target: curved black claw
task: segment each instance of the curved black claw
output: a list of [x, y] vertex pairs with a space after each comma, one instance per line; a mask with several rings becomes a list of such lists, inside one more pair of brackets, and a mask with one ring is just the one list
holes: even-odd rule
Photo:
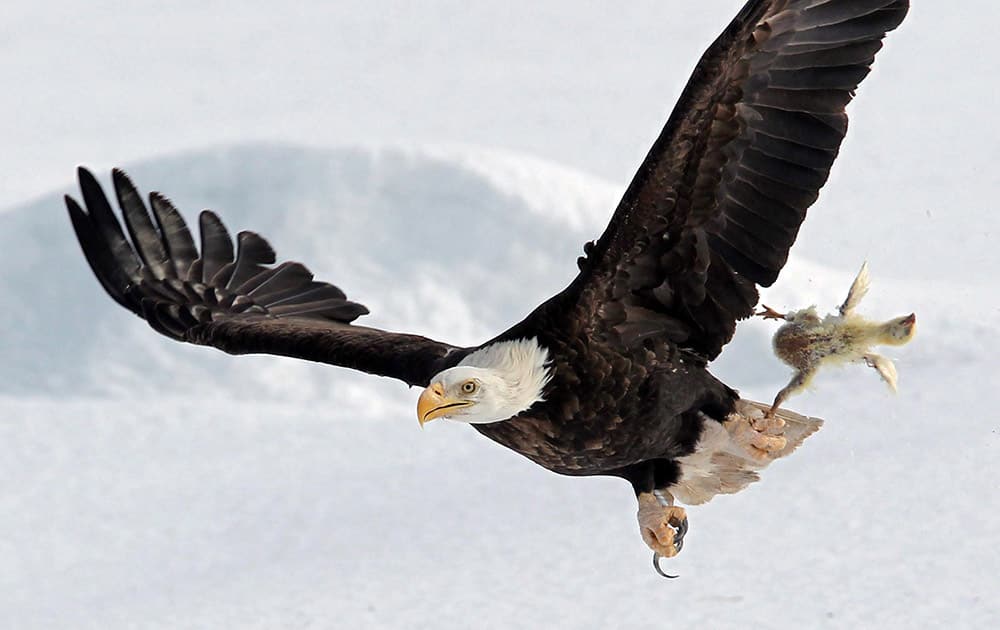
[[680, 552], [683, 546], [684, 537], [688, 531], [689, 527], [688, 519], [686, 517], [678, 524], [674, 542], [675, 547], [678, 553]]
[[[686, 517], [677, 525], [674, 542], [674, 546], [677, 553], [682, 550], [685, 536], [689, 527], [688, 520]], [[659, 554], [654, 552], [652, 560], [654, 569], [659, 575], [665, 578], [675, 579], [680, 576], [666, 574], [662, 569], [659, 562], [663, 557]]]
[[652, 561], [654, 569], [659, 575], [665, 578], [674, 579], [678, 578], [680, 575], [670, 575], [665, 573], [660, 566], [659, 562], [662, 556], [656, 552], [654, 552]]

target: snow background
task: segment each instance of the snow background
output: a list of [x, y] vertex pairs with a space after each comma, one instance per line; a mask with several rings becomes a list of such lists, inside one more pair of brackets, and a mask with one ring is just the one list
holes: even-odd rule
[[[992, 28], [1000, 10], [989, 2], [917, 3], [901, 30], [892, 34], [851, 110], [852, 127], [832, 175], [767, 303], [777, 308], [838, 305], [862, 260], [868, 259], [875, 283], [862, 311], [876, 318], [917, 311], [919, 334], [911, 345], [888, 352], [899, 360], [901, 395], [892, 398], [872, 371], [859, 367], [829, 371], [789, 407], [828, 419], [824, 429], [745, 492], [693, 509], [685, 552], [668, 567], [683, 577], [669, 583], [654, 575], [636, 527], [632, 493], [620, 480], [560, 478], [481, 438], [467, 427], [441, 422], [420, 431], [414, 417], [415, 394], [398, 383], [283, 359], [229, 356], [169, 342], [109, 301], [89, 274], [60, 204], [77, 164], [127, 167], [142, 190], [161, 189], [192, 219], [201, 207], [215, 208], [232, 229], [259, 229], [284, 258], [299, 259], [373, 310], [366, 322], [474, 344], [516, 320], [571, 279], [582, 243], [599, 235], [618, 197], [665, 119], [698, 56], [743, 2], [709, 2], [409, 3], [302, 3], [281, 10], [266, 2], [87, 3], [51, 2], [5, 6], [0, 32], [0, 166], [0, 585], [0, 628], [463, 627], [658, 628], [668, 624], [717, 627], [991, 627], [1000, 623], [1000, 552], [996, 546], [1000, 428], [989, 394], [999, 388], [997, 209], [990, 207], [1000, 151], [992, 109], [998, 100]], [[773, 325], [746, 323], [713, 371], [749, 397], [768, 400], [789, 375], [767, 349]], [[446, 248], [425, 246], [443, 231], [457, 238]]]

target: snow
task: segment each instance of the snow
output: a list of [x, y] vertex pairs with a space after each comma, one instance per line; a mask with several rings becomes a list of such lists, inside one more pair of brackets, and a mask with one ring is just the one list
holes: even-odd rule
[[[556, 477], [456, 423], [417, 425], [414, 392], [393, 381], [278, 358], [238, 357], [169, 342], [111, 302], [90, 276], [60, 205], [76, 164], [126, 166], [142, 190], [161, 189], [192, 219], [201, 207], [215, 208], [233, 230], [258, 229], [284, 258], [300, 260], [373, 310], [366, 323], [476, 344], [519, 318], [570, 280], [583, 242], [597, 237], [700, 52], [742, 2], [711, 3], [394, 3], [310, 3], [279, 11], [269, 3], [172, 3], [170, 10], [111, 2], [5, 6], [0, 82], [14, 87], [0, 103], [4, 184], [0, 192], [0, 586], [0, 628], [586, 627], [993, 627], [1000, 623], [1000, 550], [995, 543], [1000, 426], [990, 393], [1000, 388], [996, 233], [993, 122], [997, 64], [987, 44], [998, 9], [991, 3], [919, 3], [887, 44], [852, 108], [852, 127], [832, 177], [804, 226], [786, 269], [763, 301], [780, 310], [817, 304], [821, 312], [837, 307], [863, 259], [870, 263], [873, 285], [859, 312], [875, 318], [917, 312], [918, 333], [912, 344], [888, 351], [900, 371], [900, 395], [893, 397], [872, 370], [854, 366], [821, 373], [813, 390], [790, 400], [789, 408], [827, 419], [824, 428], [747, 490], [694, 509], [684, 552], [667, 567], [682, 578], [668, 582], [654, 575], [635, 523], [635, 500], [621, 481]], [[769, 400], [789, 375], [768, 349], [774, 323], [746, 322], [713, 371], [752, 399]]]

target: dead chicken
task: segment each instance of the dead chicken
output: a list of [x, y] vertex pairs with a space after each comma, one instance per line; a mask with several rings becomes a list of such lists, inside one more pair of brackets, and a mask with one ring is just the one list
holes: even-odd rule
[[916, 319], [913, 313], [884, 322], [870, 321], [855, 313], [856, 308], [870, 288], [867, 261], [862, 266], [838, 312], [821, 318], [817, 313], [815, 306], [782, 315], [763, 304], [763, 310], [756, 314], [766, 319], [781, 319], [787, 322], [777, 330], [773, 338], [774, 353], [784, 362], [796, 370], [792, 380], [777, 394], [767, 416], [772, 417], [781, 404], [790, 396], [808, 385], [821, 365], [861, 361], [875, 369], [894, 392], [897, 388], [897, 371], [891, 360], [872, 351], [873, 347], [879, 345], [904, 345], [914, 336]]

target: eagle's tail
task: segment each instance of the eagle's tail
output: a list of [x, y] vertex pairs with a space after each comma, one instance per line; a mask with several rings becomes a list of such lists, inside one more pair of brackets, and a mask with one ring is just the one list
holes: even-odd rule
[[809, 417], [784, 409], [778, 409], [773, 418], [764, 416], [770, 408], [769, 404], [742, 399], [737, 402], [735, 411], [720, 423], [706, 416], [704, 430], [694, 453], [679, 459], [682, 478], [669, 490], [678, 500], [689, 505], [704, 503], [717, 494], [731, 494], [739, 491], [760, 478], [758, 472], [773, 461], [789, 454], [823, 425], [820, 418]]

